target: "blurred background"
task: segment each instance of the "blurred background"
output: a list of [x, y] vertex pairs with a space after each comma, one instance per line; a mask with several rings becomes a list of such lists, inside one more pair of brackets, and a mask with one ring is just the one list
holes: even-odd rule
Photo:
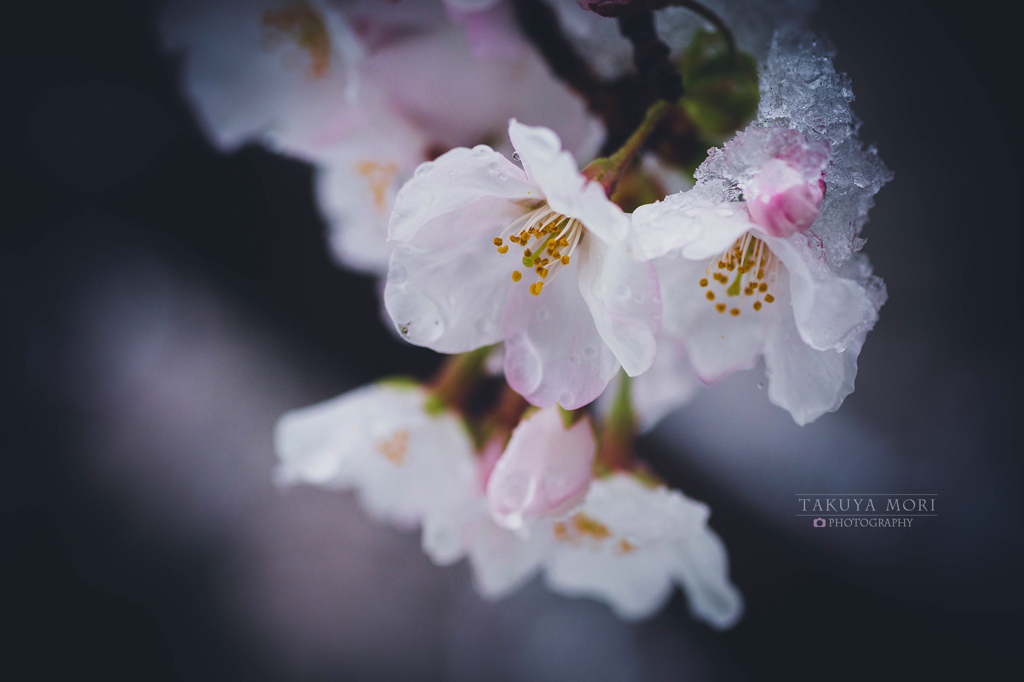
[[[676, 487], [712, 506], [711, 524], [729, 546], [733, 578], [748, 602], [740, 625], [722, 634], [690, 619], [681, 593], [649, 622], [623, 624], [603, 604], [551, 596], [537, 581], [496, 605], [475, 596], [465, 564], [438, 569], [420, 552], [418, 534], [375, 523], [359, 511], [353, 496], [305, 487], [281, 492], [271, 485], [273, 424], [280, 414], [390, 373], [430, 374], [439, 357], [396, 340], [380, 323], [375, 284], [332, 265], [313, 198], [311, 168], [250, 146], [225, 157], [208, 145], [178, 91], [177, 64], [158, 49], [155, 2], [21, 3], [9, 7], [0, 79], [4, 180], [0, 274], [3, 323], [3, 576], [4, 657], [7, 679], [488, 680], [771, 680], [789, 674], [912, 679], [971, 674], [1008, 665], [1022, 637], [1021, 452], [1022, 321], [1020, 145], [1015, 24], [993, 7], [853, 0], [825, 3], [811, 22], [838, 45], [837, 68], [852, 76], [863, 141], [876, 143], [896, 179], [881, 191], [863, 237], [890, 296], [860, 358], [857, 389], [840, 410], [801, 430], [758, 389], [764, 372], [747, 372], [705, 392], [640, 443], [641, 454]], [[795, 494], [806, 493], [938, 493], [938, 514], [907, 529], [818, 530], [796, 517]]]

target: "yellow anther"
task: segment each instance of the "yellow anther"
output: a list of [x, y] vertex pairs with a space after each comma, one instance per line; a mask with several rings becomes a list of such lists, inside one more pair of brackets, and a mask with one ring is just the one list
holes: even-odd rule
[[704, 287], [708, 286], [709, 282], [706, 278], [702, 278], [699, 282], [700, 286]]
[[775, 299], [773, 295], [771, 294], [766, 294], [764, 298], [765, 302], [770, 303], [772, 303]]
[[725, 303], [720, 303], [715, 305], [716, 309], [719, 313], [724, 313], [727, 307]]
[[530, 286], [530, 293], [535, 296], [539, 295], [541, 291], [543, 286], [543, 282], [536, 282]]
[[709, 300], [714, 300], [715, 296], [714, 292], [710, 291], [709, 290], [706, 294], [706, 298]]
[[508, 252], [509, 248], [507, 245], [503, 245], [505, 246], [500, 246], [496, 249], [500, 254], [504, 254]]
[[735, 317], [739, 315], [740, 314], [740, 310], [738, 308], [734, 308], [730, 310], [730, 314]]
[[759, 291], [763, 293], [767, 291], [768, 287], [767, 283], [761, 283], [758, 288], [758, 292]]
[[518, 236], [516, 235], [511, 235], [509, 238], [510, 241], [514, 243], [519, 244], [520, 240]]
[[564, 265], [568, 265], [570, 261], [570, 257], [568, 256], [563, 256], [561, 259], [561, 263]]
[[759, 301], [755, 301], [753, 304], [753, 308], [756, 312], [762, 308], [762, 303]]
[[[521, 272], [517, 271], [519, 270], [514, 270], [511, 277], [513, 282], [517, 282], [521, 280], [522, 276]], [[759, 303], [755, 305], [759, 305]]]
[[493, 242], [495, 246], [502, 246], [503, 242], [502, 238], [498, 237], [497, 237], [493, 239]]

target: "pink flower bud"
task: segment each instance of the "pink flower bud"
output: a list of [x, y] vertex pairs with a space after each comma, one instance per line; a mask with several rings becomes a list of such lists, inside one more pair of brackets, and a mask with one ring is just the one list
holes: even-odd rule
[[525, 518], [561, 513], [581, 502], [589, 487], [597, 446], [589, 418], [584, 417], [569, 428], [565, 427], [558, 407], [550, 407], [536, 412], [519, 423], [487, 484], [487, 499], [492, 516], [498, 524], [511, 529], [522, 528]]
[[781, 159], [776, 158], [768, 161], [761, 168], [759, 173], [748, 185], [745, 192], [747, 209], [752, 221], [763, 228], [771, 236], [786, 238], [797, 232], [803, 232], [809, 228], [820, 213], [818, 207], [824, 196], [825, 185], [823, 180], [807, 181], [801, 172]]

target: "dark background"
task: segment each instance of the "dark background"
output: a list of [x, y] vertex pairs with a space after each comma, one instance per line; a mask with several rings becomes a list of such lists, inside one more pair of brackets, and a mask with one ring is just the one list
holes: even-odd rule
[[[238, 380], [238, 392], [204, 396], [200, 412], [230, 409], [231, 395], [249, 396], [261, 386], [290, 386], [281, 408], [268, 397], [267, 414], [317, 400], [389, 373], [429, 374], [438, 360], [432, 353], [398, 343], [379, 322], [375, 284], [332, 265], [311, 193], [311, 169], [251, 146], [226, 157], [210, 148], [178, 92], [174, 62], [161, 53], [155, 30], [156, 2], [21, 3], [8, 7], [0, 80], [4, 178], [0, 273], [3, 322], [3, 555], [4, 677], [8, 679], [473, 679], [470, 655], [407, 650], [401, 627], [434, 628], [437, 603], [409, 612], [388, 601], [399, 628], [379, 659], [339, 654], [302, 667], [304, 651], [239, 624], [225, 595], [225, 563], [258, 559], [234, 551], [230, 533], [203, 532], [208, 508], [189, 508], [189, 494], [162, 493], [161, 474], [102, 453], [229, 436], [215, 421], [192, 433], [187, 419], [154, 429], [130, 410], [144, 398], [110, 384], [108, 354], [148, 352], [120, 324], [125, 310], [146, 318], [152, 301], [173, 301], [172, 324], [219, 329], [222, 317], [232, 320], [218, 338], [265, 338], [240, 359], [219, 362], [215, 347], [206, 376], [213, 386], [226, 362]], [[672, 668], [673, 656], [645, 655], [642, 678], [773, 679], [784, 675], [932, 679], [1020, 668], [1010, 650], [1022, 640], [1020, 525], [1021, 250], [1018, 22], [987, 4], [931, 5], [869, 1], [825, 3], [811, 22], [838, 45], [837, 68], [852, 75], [864, 140], [875, 142], [897, 177], [880, 194], [865, 234], [872, 259], [891, 296], [862, 355], [858, 391], [842, 407], [907, 446], [908, 457], [927, 458], [929, 438], [952, 439], [964, 451], [964, 472], [984, 470], [1001, 484], [972, 494], [988, 503], [973, 523], [999, 541], [984, 547], [951, 543], [941, 581], [920, 558], [876, 563], [871, 576], [859, 579], [833, 554], [763, 519], [724, 485], [653, 441], [641, 444], [659, 472], [714, 509], [714, 525], [729, 546], [734, 580], [747, 598], [748, 613], [738, 627], [720, 636], [689, 620], [682, 595], [651, 623], [622, 627], [644, 652], [690, 650], [702, 663], [685, 673]], [[388, 569], [416, 551], [414, 538], [365, 522], [361, 534], [394, 533], [400, 550], [385, 551], [367, 580], [387, 583]], [[465, 570], [417, 566], [422, 575], [444, 574], [439, 604], [469, 581]], [[232, 519], [253, 519], [242, 488], [211, 491], [205, 499], [242, 509]], [[207, 485], [201, 478], [165, 481], [167, 491]], [[161, 514], [190, 521], [171, 529]], [[182, 378], [171, 371], [158, 389]], [[955, 480], [939, 493], [956, 497]], [[135, 489], [133, 478], [158, 479]]]

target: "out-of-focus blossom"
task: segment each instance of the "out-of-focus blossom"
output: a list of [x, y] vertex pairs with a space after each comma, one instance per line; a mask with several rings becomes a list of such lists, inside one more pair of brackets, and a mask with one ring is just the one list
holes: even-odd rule
[[399, 193], [390, 224], [390, 239], [398, 244], [390, 262], [384, 304], [401, 335], [413, 343], [447, 353], [457, 353], [505, 341], [505, 378], [516, 391], [538, 406], [560, 405], [576, 410], [596, 398], [621, 366], [632, 376], [647, 371], [654, 359], [661, 304], [657, 279], [650, 265], [632, 260], [624, 244], [630, 222], [620, 208], [608, 199], [602, 186], [582, 176], [572, 155], [564, 150], [557, 135], [549, 129], [523, 125], [513, 120], [508, 131], [526, 172], [486, 146], [454, 150], [420, 167]]
[[444, 0], [450, 17], [464, 28], [470, 49], [475, 56], [486, 58], [498, 56], [516, 57], [522, 54], [528, 48], [516, 25], [513, 9], [507, 0]]
[[633, 474], [621, 472], [593, 481], [584, 503], [564, 518], [548, 526], [554, 541], [546, 572], [547, 585], [554, 591], [571, 596], [588, 596], [606, 601], [621, 618], [636, 619], [650, 616], [668, 601], [675, 584], [685, 589], [692, 614], [717, 628], [730, 628], [742, 614], [742, 596], [729, 580], [727, 555], [719, 537], [707, 527], [709, 511], [706, 505], [689, 499], [678, 491], [641, 481]]
[[[774, 32], [803, 28], [816, 3], [812, 0], [702, 0], [701, 4], [711, 10], [729, 26], [735, 38], [737, 48], [760, 61], [766, 57]], [[610, 0], [546, 0], [556, 12], [565, 34], [594, 70], [604, 78], [617, 78], [633, 69], [631, 43], [619, 33], [617, 22], [590, 11], [581, 11], [581, 6]], [[659, 37], [670, 48], [672, 57], [676, 58], [691, 42], [695, 34], [701, 30], [713, 30], [713, 26], [704, 19], [685, 7], [670, 7], [655, 11], [655, 24]]]
[[[863, 150], [854, 133], [848, 81], [833, 71], [829, 52], [811, 37], [778, 38], [762, 79], [762, 104], [758, 121], [708, 158], [697, 171], [698, 184], [691, 190], [638, 209], [633, 214], [636, 253], [655, 260], [664, 300], [664, 332], [682, 342], [695, 371], [707, 383], [736, 370], [752, 367], [759, 356], [764, 355], [771, 399], [802, 425], [836, 409], [853, 389], [857, 356], [885, 298], [885, 289], [863, 256], [854, 253], [864, 241], [857, 239], [873, 195], [890, 176], [872, 149]], [[772, 95], [774, 88], [792, 88], [785, 104]]]
[[553, 78], [535, 50], [523, 42], [506, 8], [498, 5], [461, 15], [469, 23], [469, 40], [487, 49], [471, 50], [462, 27], [452, 21], [440, 0], [397, 4], [366, 0], [343, 2], [286, 2], [282, 0], [218, 0], [211, 2], [171, 1], [163, 15], [162, 30], [167, 48], [182, 55], [183, 86], [210, 138], [222, 150], [229, 151], [251, 141], [317, 165], [317, 198], [331, 228], [330, 242], [340, 263], [365, 272], [383, 274], [391, 251], [386, 242], [387, 220], [396, 191], [419, 164], [452, 147], [503, 139], [506, 121], [517, 114], [559, 130], [569, 147], [586, 159], [594, 154], [604, 133], [598, 121], [588, 114], [582, 100]]
[[426, 411], [428, 393], [416, 384], [394, 381], [366, 386], [319, 404], [286, 413], [281, 418], [275, 431], [275, 445], [281, 461], [277, 473], [277, 481], [283, 485], [306, 483], [339, 489], [354, 489], [368, 512], [376, 518], [407, 526], [419, 523], [429, 513], [440, 512], [459, 501], [452, 497], [460, 491], [469, 491], [476, 482], [476, 462], [471, 441], [462, 419], [448, 411]]
[[522, 528], [525, 518], [554, 515], [576, 506], [583, 498], [590, 484], [597, 445], [590, 419], [584, 416], [570, 426], [566, 426], [559, 408], [550, 406], [523, 419], [513, 432], [504, 453], [497, 462], [486, 489], [491, 514], [499, 525], [512, 529]]

